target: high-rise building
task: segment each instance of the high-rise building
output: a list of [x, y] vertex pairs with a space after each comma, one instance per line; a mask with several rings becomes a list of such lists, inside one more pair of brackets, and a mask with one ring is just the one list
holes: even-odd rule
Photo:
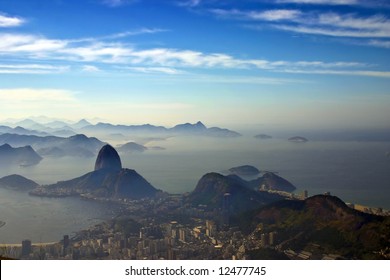
[[22, 257], [24, 257], [30, 255], [32, 247], [31, 240], [23, 240], [22, 243]]
[[187, 242], [187, 232], [185, 228], [179, 228], [179, 240], [183, 242]]
[[229, 225], [230, 223], [230, 210], [231, 198], [231, 194], [229, 193], [225, 193], [223, 199], [222, 216], [222, 223], [225, 225]]
[[67, 255], [69, 246], [70, 244], [69, 235], [64, 235], [63, 238], [63, 242], [62, 255], [65, 256]]
[[271, 245], [271, 246], [275, 244], [276, 242], [277, 234], [276, 232], [272, 232], [270, 233], [269, 234], [269, 245]]
[[217, 227], [214, 221], [208, 220], [206, 220], [206, 235], [210, 237], [216, 236], [215, 235], [217, 231]]
[[265, 233], [261, 234], [261, 246], [264, 247], [268, 246], [269, 244], [269, 234]]

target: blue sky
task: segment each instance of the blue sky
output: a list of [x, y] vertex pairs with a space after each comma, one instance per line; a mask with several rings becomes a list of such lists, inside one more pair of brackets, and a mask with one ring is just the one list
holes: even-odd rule
[[41, 115], [72, 120], [97, 118], [115, 123], [130, 124], [150, 123], [169, 126], [179, 123], [201, 120], [207, 124], [231, 127], [250, 126], [254, 128], [274, 127], [303, 128], [381, 128], [389, 126], [390, 112], [390, 2], [386, 0], [262, 0], [225, 1], [207, 0], [169, 0], [163, 1], [141, 0], [30, 0], [0, 0], [0, 103], [1, 119], [18, 118]]

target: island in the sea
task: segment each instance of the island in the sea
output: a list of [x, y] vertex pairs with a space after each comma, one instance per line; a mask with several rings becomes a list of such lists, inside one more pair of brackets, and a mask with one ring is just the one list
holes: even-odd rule
[[29, 166], [38, 164], [42, 159], [42, 157], [36, 153], [34, 149], [29, 145], [22, 147], [13, 147], [7, 143], [0, 146], [0, 165], [13, 165], [11, 164], [22, 166]]
[[[23, 251], [23, 246], [0, 246], [5, 257], [28, 259], [155, 259], [233, 259], [237, 260], [256, 259], [390, 259], [390, 213], [379, 208], [375, 214], [358, 211], [356, 206], [346, 204], [340, 199], [329, 194], [309, 197], [306, 191], [303, 196], [291, 192], [296, 189], [290, 182], [272, 172], [265, 172], [261, 177], [248, 181], [235, 174], [224, 175], [212, 172], [202, 176], [193, 191], [180, 195], [163, 193], [155, 188], [134, 170], [123, 168], [121, 160], [116, 150], [108, 144], [101, 148], [95, 162], [94, 170], [80, 177], [50, 185], [37, 187], [30, 194], [45, 196], [60, 196], [77, 195], [84, 198], [110, 202], [110, 209], [116, 208], [120, 209], [112, 219], [76, 233], [71, 239], [67, 234], [59, 243], [32, 245]], [[25, 180], [14, 175], [10, 181]], [[24, 244], [32, 244], [28, 239]]]
[[240, 176], [255, 176], [259, 174], [260, 174], [260, 169], [259, 171], [256, 167], [249, 165], [243, 165], [241, 166], [233, 167], [229, 169], [229, 171], [232, 175], [233, 174]]
[[303, 143], [308, 142], [308, 139], [304, 137], [298, 136], [293, 136], [295, 137], [290, 137], [288, 140], [288, 141], [298, 143]]
[[13, 174], [0, 178], [0, 187], [3, 187], [16, 190], [27, 191], [37, 188], [39, 184], [23, 176], [15, 174]]

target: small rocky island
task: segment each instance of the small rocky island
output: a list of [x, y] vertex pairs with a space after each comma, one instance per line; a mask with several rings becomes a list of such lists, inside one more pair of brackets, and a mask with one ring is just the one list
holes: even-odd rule
[[11, 175], [0, 178], [0, 187], [2, 187], [10, 189], [24, 191], [28, 191], [33, 189], [39, 186], [37, 183], [20, 175], [12, 174], [14, 175]]
[[29, 166], [38, 164], [42, 159], [42, 157], [36, 153], [34, 149], [30, 146], [29, 145], [22, 147], [12, 147], [8, 144], [4, 144], [0, 146], [0, 165], [7, 164], [5, 165], [13, 164], [21, 166]]
[[135, 142], [129, 142], [127, 143], [122, 145], [117, 148], [120, 153], [128, 153], [139, 152], [143, 152], [147, 150], [148, 148]]
[[260, 172], [256, 167], [249, 165], [244, 165], [235, 167], [229, 169], [230, 174], [234, 174], [240, 176], [255, 176], [259, 174], [260, 174]]
[[303, 143], [308, 142], [308, 139], [304, 137], [299, 136], [295, 136], [290, 138], [289, 137], [288, 141], [298, 143]]

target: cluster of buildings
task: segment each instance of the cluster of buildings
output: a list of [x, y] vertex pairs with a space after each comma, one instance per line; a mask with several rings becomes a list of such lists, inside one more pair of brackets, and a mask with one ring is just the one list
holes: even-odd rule
[[[168, 260], [183, 259], [229, 259], [243, 260], [251, 258], [251, 251], [265, 248], [269, 248], [278, 252], [291, 259], [338, 259], [338, 255], [322, 255], [316, 252], [316, 247], [312, 250], [305, 248], [305, 251], [283, 250], [281, 241], [278, 232], [265, 230], [261, 224], [251, 233], [244, 233], [230, 224], [229, 204], [231, 199], [229, 194], [224, 194], [222, 208], [210, 210], [204, 205], [193, 206], [185, 205], [183, 195], [175, 195], [163, 196], [158, 199], [147, 199], [131, 201], [125, 199], [109, 200], [122, 210], [120, 217], [94, 226], [90, 228], [79, 232], [71, 238], [66, 234], [60, 242], [35, 244], [29, 240], [25, 240], [20, 244], [0, 245], [0, 256], [18, 259], [135, 259], [139, 260], [148, 259], [164, 259]], [[303, 199], [309, 195], [306, 190], [298, 199]], [[352, 205], [355, 209], [367, 211], [367, 209], [360, 209], [358, 205]], [[383, 210], [375, 210], [379, 213], [387, 213]]]
[[[138, 213], [122, 220], [120, 224], [116, 219], [102, 223], [81, 231], [71, 238], [66, 234], [61, 242], [42, 244], [35, 244], [28, 240], [24, 240], [22, 244], [12, 245], [0, 245], [0, 255], [17, 259], [157, 259], [165, 259], [169, 260], [182, 259], [250, 259], [248, 252], [253, 249], [275, 245], [276, 233], [262, 233], [257, 236], [246, 235], [237, 227], [229, 226], [229, 195], [225, 195], [223, 207], [217, 211], [208, 212], [202, 205], [195, 207], [182, 206], [182, 196], [171, 196], [160, 200], [126, 201], [120, 201], [126, 208], [126, 213]], [[133, 228], [127, 229], [126, 224], [133, 224]]]

